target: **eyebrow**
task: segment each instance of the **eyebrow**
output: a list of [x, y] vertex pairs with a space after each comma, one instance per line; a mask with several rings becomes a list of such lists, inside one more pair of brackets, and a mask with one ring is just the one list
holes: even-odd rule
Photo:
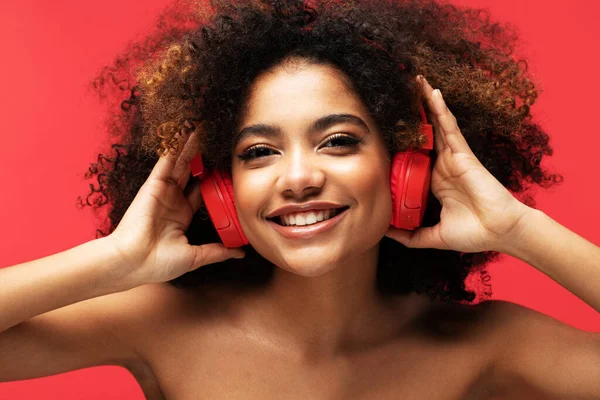
[[[360, 117], [350, 114], [331, 114], [319, 118], [311, 124], [305, 134], [308, 135], [324, 130], [334, 125], [345, 123], [360, 127], [368, 133], [371, 133], [366, 123]], [[235, 136], [233, 140], [233, 145], [234, 147], [241, 141], [247, 137], [255, 136], [278, 137], [282, 136], [282, 130], [278, 125], [258, 124], [254, 124], [246, 127], [239, 131]]]

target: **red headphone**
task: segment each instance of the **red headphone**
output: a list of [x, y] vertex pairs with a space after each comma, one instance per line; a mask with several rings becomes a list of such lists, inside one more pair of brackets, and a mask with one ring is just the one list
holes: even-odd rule
[[[392, 201], [392, 214], [391, 225], [397, 228], [413, 230], [421, 225], [426, 206], [427, 197], [430, 189], [431, 165], [429, 151], [433, 150], [433, 127], [428, 122], [422, 105], [420, 111], [422, 121], [420, 132], [428, 138], [427, 143], [420, 149], [395, 153], [391, 166], [390, 181]], [[232, 182], [230, 174], [222, 171], [205, 171], [200, 152], [191, 161], [191, 171], [194, 177], [198, 177], [203, 200], [210, 217], [225, 247], [231, 248], [238, 247], [248, 244], [248, 240], [242, 230], [236, 212], [234, 200]]]

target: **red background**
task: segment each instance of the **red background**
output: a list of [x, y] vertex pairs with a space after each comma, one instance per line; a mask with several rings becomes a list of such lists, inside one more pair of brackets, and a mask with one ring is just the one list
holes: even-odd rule
[[[86, 89], [87, 82], [122, 49], [127, 41], [141, 37], [168, 0], [105, 0], [91, 3], [72, 0], [23, 0], [4, 3], [0, 12], [1, 63], [0, 68], [0, 112], [2, 116], [2, 154], [0, 158], [0, 219], [3, 227], [0, 234], [0, 267], [21, 263], [62, 251], [93, 239], [95, 230], [93, 216], [89, 207], [82, 212], [75, 207], [77, 196], [87, 194], [90, 181], [84, 181], [83, 175], [98, 153], [107, 148], [102, 122], [104, 107]], [[544, 91], [533, 109], [535, 118], [551, 133], [555, 154], [544, 163], [565, 176], [565, 183], [548, 191], [538, 190], [538, 207], [563, 225], [596, 244], [600, 244], [596, 157], [600, 146], [597, 117], [600, 61], [597, 50], [600, 27], [595, 18], [600, 13], [600, 3], [593, 0], [574, 0], [567, 2], [551, 2], [540, 0], [455, 0], [453, 3], [487, 8], [497, 20], [513, 23], [519, 31], [522, 45], [520, 53], [526, 55], [534, 77]], [[530, 307], [583, 330], [600, 332], [600, 314], [534, 268], [506, 255], [501, 261], [490, 266], [495, 299], [505, 299]], [[109, 366], [90, 368], [38, 379], [0, 384], [0, 399], [144, 399], [136, 380], [124, 369]]]

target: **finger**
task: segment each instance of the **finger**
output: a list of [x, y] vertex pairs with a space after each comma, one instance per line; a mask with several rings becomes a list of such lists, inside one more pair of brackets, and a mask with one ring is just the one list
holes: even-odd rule
[[176, 154], [175, 156], [171, 150], [160, 155], [158, 160], [151, 172], [149, 176], [149, 179], [171, 180], [172, 173], [176, 163]]
[[239, 248], [229, 249], [225, 247], [222, 243], [210, 243], [197, 246], [193, 246], [196, 251], [196, 254], [194, 262], [194, 269], [199, 268], [205, 265], [224, 261], [230, 258], [242, 258], [245, 254], [243, 250]]
[[[183, 161], [180, 161], [181, 156], [187, 144], [195, 132], [197, 136], [198, 128], [192, 132], [183, 129], [175, 134], [175, 138], [177, 141], [176, 149], [171, 148], [161, 154], [157, 163], [151, 172], [150, 177], [172, 182], [179, 184], [181, 178], [185, 172], [186, 167]], [[185, 153], [190, 162], [193, 155], [189, 158], [189, 154], [193, 151], [190, 149]], [[197, 143], [199, 139], [194, 139], [193, 145]]]
[[184, 194], [191, 205], [194, 215], [198, 210], [203, 202], [200, 187], [199, 181], [197, 178], [193, 178], [189, 185], [185, 189]]
[[188, 183], [191, 176], [191, 170], [189, 165], [188, 165], [185, 170], [181, 177], [178, 180], [180, 188], [183, 190], [185, 189]]
[[416, 248], [426, 248], [447, 249], [447, 246], [441, 241], [439, 233], [439, 224], [433, 227], [424, 227], [416, 229], [411, 237], [407, 247]]
[[385, 235], [399, 242], [409, 248], [426, 248], [447, 249], [447, 246], [440, 240], [439, 233], [439, 225], [432, 227], [426, 227], [418, 228], [414, 231], [411, 231], [390, 227]]
[[191, 161], [200, 150], [200, 141], [199, 128], [192, 132], [182, 145], [182, 150], [176, 162], [173, 172], [173, 178], [179, 182], [182, 190], [185, 188], [190, 175], [190, 165]]
[[431, 123], [433, 127], [434, 135], [434, 144], [435, 150], [438, 155], [442, 153], [444, 150], [449, 149], [448, 144], [447, 146], [446, 141], [442, 134], [441, 129], [439, 126], [439, 122], [434, 118], [432, 118]]
[[402, 229], [398, 229], [391, 227], [389, 227], [389, 228], [385, 235], [386, 236], [404, 245], [405, 246], [407, 246], [410, 241], [410, 238], [412, 234], [412, 232], [407, 230]]
[[[445, 139], [441, 133], [438, 124], [436, 117], [431, 111], [428, 116], [429, 122], [434, 126], [434, 145], [436, 153], [440, 154], [447, 146]], [[433, 110], [433, 107], [431, 103], [431, 95], [434, 89], [431, 86], [423, 76], [419, 75], [417, 79], [422, 85], [422, 88], [428, 110]]]
[[432, 93], [431, 97], [434, 108], [434, 112], [438, 121], [441, 134], [444, 138], [446, 143], [453, 153], [462, 153], [473, 154], [473, 153], [458, 126], [455, 118], [446, 105], [439, 89], [435, 89]]

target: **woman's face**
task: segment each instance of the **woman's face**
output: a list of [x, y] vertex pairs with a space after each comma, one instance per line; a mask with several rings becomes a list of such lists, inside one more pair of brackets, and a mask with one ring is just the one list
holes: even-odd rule
[[[367, 251], [377, 245], [387, 230], [391, 217], [391, 201], [389, 181], [390, 163], [384, 141], [365, 105], [344, 83], [342, 73], [330, 66], [303, 64], [294, 68], [278, 67], [258, 77], [253, 84], [238, 131], [254, 126], [250, 134], [240, 136], [233, 146], [232, 175], [234, 194], [239, 221], [251, 245], [265, 258], [280, 267], [302, 276], [319, 276]], [[309, 237], [290, 238], [278, 231], [275, 222], [266, 218], [277, 208], [291, 204], [299, 205], [310, 201], [325, 201], [349, 207], [331, 228]], [[352, 116], [345, 121], [313, 126], [320, 118], [341, 114]], [[238, 157], [245, 153], [247, 157], [244, 161]]]

